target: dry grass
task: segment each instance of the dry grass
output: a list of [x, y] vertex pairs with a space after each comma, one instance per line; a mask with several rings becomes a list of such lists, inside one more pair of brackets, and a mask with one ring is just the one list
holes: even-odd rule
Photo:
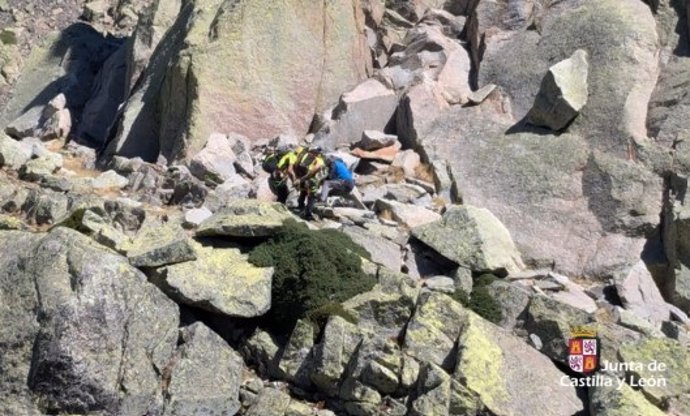
[[400, 167], [391, 166], [388, 171], [387, 182], [390, 183], [399, 183], [404, 181], [405, 177], [404, 170]]
[[433, 169], [430, 165], [422, 163], [415, 170], [415, 177], [420, 180], [434, 184], [435, 182], [435, 177]]

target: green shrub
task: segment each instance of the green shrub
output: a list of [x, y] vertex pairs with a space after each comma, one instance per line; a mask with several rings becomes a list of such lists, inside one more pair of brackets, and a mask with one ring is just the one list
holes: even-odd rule
[[482, 317], [492, 322], [497, 323], [501, 321], [502, 317], [502, 312], [499, 304], [498, 303], [489, 292], [486, 286], [482, 286], [473, 288], [468, 307]]
[[346, 235], [335, 230], [310, 231], [305, 225], [292, 221], [286, 223], [282, 230], [269, 240], [255, 247], [249, 254], [249, 261], [259, 267], [274, 267], [271, 310], [266, 316], [267, 324], [275, 330], [290, 331], [297, 320], [306, 317], [312, 312], [312, 319], [324, 320], [325, 313], [335, 311], [333, 306], [360, 293], [370, 290], [376, 283], [376, 279], [362, 271], [360, 256], [368, 257], [366, 251], [357, 245]]
[[459, 287], [451, 296], [452, 298], [464, 306], [472, 310], [483, 318], [495, 323], [501, 322], [502, 316], [502, 312], [499, 304], [490, 293], [487, 287], [491, 283], [498, 278], [491, 274], [483, 274], [475, 280], [471, 294], [469, 295]]
[[476, 278], [474, 283], [474, 287], [485, 287], [489, 285], [498, 279], [495, 275], [487, 273], [481, 275], [477, 278]]
[[7, 45], [16, 45], [17, 43], [17, 38], [15, 32], [8, 30], [4, 30], [0, 32], [0, 43]]
[[470, 298], [466, 291], [458, 287], [452, 295], [451, 293], [451, 297], [463, 306], [467, 307], [469, 303]]

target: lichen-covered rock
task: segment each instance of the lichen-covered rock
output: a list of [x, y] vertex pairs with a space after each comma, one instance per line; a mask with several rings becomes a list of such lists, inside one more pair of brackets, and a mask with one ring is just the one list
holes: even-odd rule
[[468, 206], [459, 206], [448, 209], [439, 222], [429, 224], [413, 229], [413, 236], [434, 249], [445, 257], [461, 266], [474, 271], [483, 271], [503, 273], [510, 273], [519, 271], [524, 265], [508, 231], [505, 227], [492, 213], [485, 209]]
[[441, 368], [431, 363], [427, 363], [422, 366], [417, 387], [417, 398], [412, 404], [410, 413], [414, 416], [438, 416], [447, 415], [450, 402], [452, 378]]
[[244, 414], [247, 416], [284, 416], [290, 403], [290, 395], [280, 390], [273, 388], [265, 388], [259, 392], [256, 403], [251, 406]]
[[547, 73], [542, 81], [540, 90], [535, 99], [534, 105], [527, 115], [527, 119], [531, 124], [548, 127], [553, 130], [561, 130], [577, 116], [579, 112], [586, 103], [588, 94], [587, 85], [587, 75], [588, 69], [587, 52], [581, 49], [576, 51], [571, 57], [552, 66]]
[[344, 409], [350, 414], [356, 416], [367, 416], [376, 414], [382, 402], [382, 397], [380, 393], [374, 389], [353, 378], [347, 378], [342, 384], [340, 391], [340, 397], [344, 402]]
[[193, 250], [196, 254], [196, 260], [164, 266], [155, 270], [152, 279], [167, 294], [180, 302], [216, 313], [234, 317], [253, 317], [262, 315], [271, 307], [271, 285], [273, 269], [256, 267], [249, 263], [246, 255], [242, 254], [239, 249], [231, 247], [223, 247], [203, 246], [197, 243], [192, 243]]
[[299, 386], [305, 387], [310, 384], [309, 376], [310, 370], [312, 349], [314, 345], [314, 329], [313, 324], [304, 320], [298, 320], [295, 326], [287, 344], [282, 351], [279, 361], [278, 366], [283, 378]]
[[132, 242], [131, 238], [111, 225], [103, 218], [90, 210], [86, 210], [83, 215], [81, 222], [79, 226], [79, 230], [88, 234], [96, 241], [103, 245], [121, 253], [125, 253], [130, 249]]
[[359, 327], [381, 335], [397, 337], [401, 332], [413, 313], [419, 292], [415, 283], [406, 275], [379, 268], [379, 283], [371, 290], [353, 297], [342, 303], [343, 307], [355, 317]]
[[27, 236], [13, 232], [0, 232], [0, 243], [3, 247], [0, 259], [1, 278], [4, 292], [0, 318], [4, 325], [2, 348], [3, 361], [17, 358], [16, 367], [9, 372], [10, 377], [16, 377], [38, 397], [44, 408], [57, 412], [83, 413], [100, 411], [108, 413], [142, 414], [159, 411], [162, 401], [161, 374], [176, 344], [179, 315], [177, 306], [147, 281], [145, 276], [127, 263], [125, 259], [100, 246], [87, 237], [65, 227], [58, 227], [49, 233]]
[[207, 327], [202, 323], [198, 322], [181, 330], [182, 345], [180, 346], [173, 361], [169, 384], [166, 390], [167, 402], [165, 408], [164, 416], [184, 416], [194, 414], [234, 414], [240, 409], [239, 392], [244, 364], [240, 355], [233, 350], [222, 338]]
[[453, 368], [455, 360], [451, 353], [462, 328], [462, 322], [466, 312], [460, 304], [454, 301], [447, 295], [436, 292], [429, 292], [421, 295], [414, 313], [406, 328], [403, 350], [406, 354], [421, 361], [427, 361], [448, 370]]
[[321, 343], [317, 344], [314, 349], [314, 363], [310, 376], [311, 380], [318, 389], [329, 395], [337, 395], [339, 382], [352, 356], [355, 352], [362, 338], [360, 330], [354, 325], [337, 316], [331, 316], [324, 330]]
[[13, 139], [0, 132], [0, 167], [6, 167], [12, 169], [18, 169], [30, 159], [32, 155], [31, 147], [24, 145], [20, 142]]
[[27, 228], [25, 224], [18, 218], [5, 214], [0, 214], [0, 230], [23, 230]]
[[[653, 338], [634, 343], [629, 343], [621, 346], [619, 350], [619, 357], [622, 362], [634, 362], [640, 365], [629, 369], [626, 373], [655, 405], [662, 406], [669, 403], [673, 403], [678, 407], [686, 409], [690, 408], [690, 353], [686, 347], [675, 340], [660, 338]], [[658, 367], [661, 363], [665, 364], [663, 370]], [[656, 367], [649, 365], [654, 362], [658, 363]]]
[[27, 219], [34, 221], [37, 225], [53, 224], [67, 214], [71, 200], [70, 198], [61, 193], [46, 190], [34, 189], [30, 189], [20, 209], [26, 214]]
[[502, 320], [496, 324], [502, 327], [509, 330], [513, 328], [516, 324], [518, 319], [526, 309], [530, 301], [531, 295], [527, 290], [515, 284], [501, 280], [496, 280], [487, 286], [487, 290], [492, 297], [496, 300], [501, 310]]
[[556, 361], [567, 364], [567, 342], [571, 337], [571, 327], [584, 326], [589, 327], [596, 331], [601, 343], [601, 351], [600, 358], [613, 363], [620, 361], [618, 354], [618, 346], [627, 343], [633, 343], [641, 339], [642, 335], [638, 332], [610, 322], [604, 318], [595, 319], [595, 317], [579, 309], [552, 299], [546, 296], [540, 295], [532, 297], [525, 313], [525, 322], [524, 327], [529, 333], [538, 336], [542, 343], [541, 352]]
[[56, 153], [48, 152], [43, 155], [34, 159], [31, 159], [19, 168], [19, 175], [21, 179], [29, 181], [38, 181], [43, 178], [51, 175], [62, 167], [63, 163], [62, 157]]
[[129, 184], [129, 180], [112, 170], [107, 171], [102, 173], [93, 179], [92, 183], [92, 187], [96, 189], [115, 188], [123, 188]]
[[231, 202], [212, 216], [200, 224], [196, 232], [197, 236], [261, 237], [266, 237], [272, 235], [282, 228], [284, 221], [293, 217], [284, 205], [277, 203], [269, 203], [252, 200], [236, 200]]
[[589, 395], [590, 404], [589, 411], [592, 416], [624, 416], [632, 414], [655, 416], [663, 416], [665, 413], [646, 399], [643, 393], [632, 388], [625, 382], [619, 387], [619, 380], [609, 375], [601, 375], [602, 379], [609, 379], [610, 386], [605, 386], [604, 383], [591, 389]]
[[137, 235], [128, 251], [127, 255], [131, 264], [137, 267], [156, 267], [188, 261], [197, 259], [191, 240], [182, 229], [174, 225], [169, 225], [160, 227], [150, 227], [140, 231]]
[[484, 320], [472, 312], [466, 310], [463, 321], [462, 333], [457, 342], [457, 361], [453, 377], [464, 387], [478, 396], [479, 401], [491, 413], [501, 415], [520, 414], [543, 415], [559, 415], [574, 414], [583, 410], [583, 405], [576, 392], [576, 388], [560, 385], [563, 374], [548, 358], [511, 334]]
[[36, 292], [34, 279], [27, 275], [20, 267], [26, 260], [26, 256], [41, 238], [40, 234], [16, 231], [1, 231], [0, 236], [0, 304], [0, 322], [4, 328], [0, 335], [0, 351], [3, 357], [0, 361], [0, 371], [3, 375], [0, 385], [0, 411], [4, 414], [18, 414], [37, 415], [41, 414], [32, 397], [26, 382], [30, 373], [33, 345], [40, 326], [34, 315], [34, 310], [39, 307]]

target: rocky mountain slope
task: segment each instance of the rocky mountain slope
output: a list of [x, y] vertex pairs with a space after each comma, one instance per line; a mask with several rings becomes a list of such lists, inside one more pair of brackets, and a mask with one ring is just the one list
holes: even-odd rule
[[[690, 223], [685, 196], [690, 168], [686, 92], [690, 79], [690, 25], [687, 5], [681, 0], [283, 0], [94, 0], [30, 1], [0, 0], [0, 335], [0, 413], [10, 415], [498, 415], [690, 415]], [[281, 295], [274, 290], [280, 270], [249, 260], [254, 249], [288, 231], [295, 220], [313, 230], [337, 230], [360, 247], [353, 254], [374, 286], [333, 307], [323, 320], [307, 316], [278, 328], [271, 310]], [[296, 194], [284, 206], [275, 202], [260, 162], [267, 148], [309, 144], [341, 157], [356, 174], [358, 204], [337, 201], [317, 207], [318, 221], [303, 223], [293, 211]], [[598, 332], [600, 358], [612, 367], [598, 372], [598, 385], [576, 385], [567, 353], [571, 329], [583, 325]], [[639, 382], [664, 379], [664, 385]]]

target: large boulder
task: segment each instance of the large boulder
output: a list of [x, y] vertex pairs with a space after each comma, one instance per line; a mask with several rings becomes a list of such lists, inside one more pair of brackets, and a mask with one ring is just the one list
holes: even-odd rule
[[384, 215], [389, 215], [394, 220], [400, 224], [410, 228], [416, 227], [435, 222], [441, 218], [440, 214], [421, 206], [402, 203], [397, 201], [380, 198], [375, 201], [375, 208]]
[[462, 326], [462, 332], [457, 341], [457, 353], [454, 377], [464, 388], [475, 396], [477, 401], [492, 414], [501, 415], [529, 414], [534, 415], [571, 415], [583, 411], [583, 404], [573, 386], [562, 386], [563, 374], [549, 358], [534, 349], [518, 338], [469, 311], [465, 311]]
[[501, 274], [516, 272], [525, 267], [507, 229], [491, 212], [486, 209], [466, 205], [452, 207], [448, 209], [441, 220], [414, 228], [412, 232], [413, 236], [432, 248], [445, 257], [463, 267], [475, 271], [495, 272]]
[[189, 167], [191, 173], [199, 179], [209, 184], [220, 184], [234, 176], [236, 172], [233, 163], [236, 161], [237, 157], [233, 151], [230, 143], [224, 134], [213, 133], [209, 138], [205, 146], [202, 150], [192, 157]]
[[161, 375], [176, 345], [179, 320], [178, 307], [150, 283], [143, 274], [128, 264], [126, 260], [75, 231], [59, 227], [46, 235], [28, 235], [17, 232], [3, 232], [0, 236], [3, 256], [0, 262], [3, 297], [0, 319], [5, 327], [0, 344], [4, 363], [15, 362], [7, 374], [35, 394], [44, 411], [78, 413], [98, 412], [128, 414], [141, 414], [160, 411], [162, 406]]
[[674, 56], [664, 67], [660, 73], [658, 82], [649, 102], [649, 111], [647, 123], [649, 134], [660, 145], [668, 149], [675, 148], [674, 171], [686, 175], [690, 172], [690, 147], [687, 143], [690, 129], [690, 121], [684, 116], [690, 107], [690, 97], [685, 93], [690, 85], [690, 58], [683, 56]]
[[100, 69], [108, 58], [120, 47], [121, 42], [116, 39], [105, 37], [88, 24], [77, 23], [58, 34], [53, 34], [45, 38], [42, 43], [33, 49], [23, 68], [21, 77], [14, 86], [12, 97], [0, 114], [0, 127], [14, 137], [25, 137], [40, 133], [41, 128], [48, 118], [44, 114], [44, 109], [50, 100], [62, 93], [66, 98], [64, 107], [68, 109], [72, 119], [79, 120], [83, 109], [92, 94], [92, 89]]
[[672, 303], [685, 311], [690, 313], [690, 246], [687, 242], [687, 237], [690, 230], [690, 211], [685, 204], [687, 184], [687, 179], [683, 177], [677, 177], [672, 181], [674, 193], [678, 200], [668, 202], [665, 214], [663, 240], [664, 250], [670, 266], [668, 274], [658, 281], [659, 286], [664, 297]]
[[403, 346], [403, 350], [406, 354], [419, 360], [429, 362], [451, 371], [455, 362], [455, 358], [452, 354], [456, 341], [462, 330], [463, 319], [467, 313], [460, 304], [454, 301], [447, 295], [436, 292], [428, 292], [421, 295], [413, 315], [407, 325]]
[[358, 327], [333, 314], [329, 319], [324, 329], [321, 342], [314, 347], [313, 365], [310, 374], [310, 379], [319, 390], [330, 396], [337, 395], [340, 380], [362, 339], [362, 334]]
[[463, 203], [488, 209], [509, 231], [525, 263], [534, 267], [553, 267], [556, 272], [569, 276], [606, 277], [627, 273], [632, 266], [639, 261], [648, 237], [658, 225], [662, 206], [663, 180], [639, 162], [620, 159], [607, 153], [591, 150], [592, 143], [579, 136], [567, 133], [556, 136], [512, 131], [510, 122], [494, 110], [491, 103], [484, 103], [479, 107], [453, 108], [441, 114], [416, 141], [416, 146], [422, 148], [428, 160], [440, 165], [447, 164]]
[[271, 286], [273, 269], [255, 267], [248, 262], [246, 255], [242, 254], [238, 248], [230, 247], [226, 248], [220, 247], [205, 246], [195, 243], [193, 249], [197, 256], [197, 260], [173, 264], [157, 269], [151, 279], [170, 296], [182, 303], [201, 308], [212, 312], [234, 317], [253, 317], [262, 315], [269, 310], [271, 302]]
[[331, 118], [315, 140], [315, 144], [331, 149], [357, 142], [363, 138], [363, 133], [367, 130], [373, 130], [384, 131], [392, 121], [398, 104], [398, 99], [395, 93], [380, 82], [375, 79], [368, 79], [350, 91], [342, 95], [338, 104], [332, 111]]
[[131, 265], [138, 267], [156, 267], [188, 261], [195, 260], [197, 257], [191, 239], [186, 235], [182, 229], [177, 226], [171, 225], [163, 226], [149, 227], [140, 231], [137, 235], [128, 251], [127, 255]]
[[343, 308], [351, 314], [357, 321], [359, 328], [384, 336], [395, 338], [399, 337], [403, 328], [410, 319], [414, 311], [419, 291], [415, 283], [409, 276], [387, 270], [379, 266], [378, 273], [378, 283], [372, 290], [365, 292], [343, 302]]
[[603, 382], [590, 390], [589, 397], [590, 404], [589, 407], [590, 414], [594, 416], [623, 416], [632, 414], [636, 414], [654, 416], [663, 416], [665, 413], [646, 399], [643, 393], [635, 390], [626, 383], [620, 384], [620, 380], [608, 375], [601, 375]]
[[587, 76], [588, 70], [587, 53], [583, 50], [577, 50], [571, 57], [552, 66], [543, 79], [533, 106], [527, 115], [528, 122], [534, 125], [547, 127], [556, 131], [564, 129], [578, 114], [582, 107], [586, 104], [588, 91], [587, 86]]
[[201, 149], [212, 132], [234, 131], [254, 140], [286, 133], [301, 135], [307, 132], [314, 114], [320, 113], [334, 104], [340, 94], [355, 85], [365, 77], [370, 66], [370, 59], [363, 30], [364, 18], [359, 1], [326, 2], [316, 5], [300, 0], [276, 3], [271, 1], [243, 1], [230, 3], [219, 0], [197, 0], [184, 4], [176, 21], [159, 44], [159, 51], [151, 58], [149, 81], [142, 92], [125, 107], [125, 119], [109, 153], [126, 155], [139, 150], [145, 158], [152, 160], [160, 153], [169, 160], [195, 155]]
[[266, 237], [274, 234], [283, 227], [284, 221], [294, 218], [283, 204], [277, 203], [260, 202], [255, 200], [248, 200], [238, 199], [230, 202], [209, 218], [201, 223], [197, 231], [197, 236], [259, 237]]
[[690, 354], [687, 347], [675, 340], [662, 338], [653, 338], [623, 345], [618, 352], [622, 362], [637, 363], [627, 370], [626, 374], [642, 391], [648, 399], [658, 406], [663, 406], [675, 411], [679, 414], [687, 413], [690, 408]]
[[199, 321], [181, 330], [181, 344], [177, 349], [166, 392], [167, 400], [163, 416], [182, 416], [196, 414], [234, 414], [240, 409], [239, 393], [242, 375], [245, 370], [242, 357], [229, 346], [222, 338]]
[[631, 270], [629, 274], [616, 283], [616, 290], [625, 308], [629, 310], [639, 317], [650, 321], [658, 326], [662, 322], [670, 319], [670, 313], [669, 306], [662, 296], [650, 272], [647, 268], [643, 261], [639, 261]]
[[402, 258], [401, 249], [399, 245], [389, 240], [374, 234], [362, 228], [354, 226], [347, 226], [343, 228], [343, 232], [349, 236], [354, 242], [364, 248], [371, 256], [372, 261], [382, 265], [395, 272], [400, 271], [402, 264]]
[[34, 278], [26, 275], [21, 266], [28, 260], [21, 253], [28, 253], [28, 248], [34, 247], [41, 239], [41, 235], [14, 231], [2, 231], [0, 235], [0, 291], [0, 322], [4, 328], [0, 335], [0, 350], [2, 354], [0, 361], [0, 371], [3, 375], [0, 385], [0, 411], [4, 414], [15, 414], [38, 415], [42, 414], [34, 402], [26, 382], [30, 374], [33, 345], [40, 326], [34, 312], [38, 305]]
[[0, 132], [0, 167], [4, 167], [17, 170], [31, 158], [32, 154], [31, 146], [11, 138]]
[[[609, 0], [599, 1], [586, 0], [561, 2], [555, 7], [544, 7], [539, 20], [539, 31], [525, 31], [523, 24], [505, 29], [491, 38], [484, 37], [485, 51], [479, 68], [478, 85], [496, 84], [510, 95], [514, 119], [520, 120], [527, 114], [539, 89], [541, 78], [550, 66], [567, 58], [580, 48], [588, 52], [589, 59], [588, 83], [590, 92], [586, 105], [568, 131], [584, 136], [592, 146], [600, 150], [623, 158], [628, 157], [631, 138], [642, 139], [646, 137], [646, 124], [647, 104], [656, 82], [658, 70], [658, 40], [655, 21], [648, 6], [637, 0]], [[533, 3], [526, 0], [512, 3]]]

